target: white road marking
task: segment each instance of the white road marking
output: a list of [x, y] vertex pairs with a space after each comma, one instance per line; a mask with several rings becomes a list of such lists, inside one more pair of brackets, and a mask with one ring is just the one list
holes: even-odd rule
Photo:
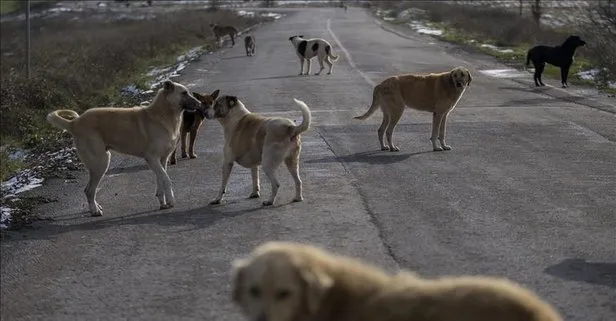
[[331, 28], [331, 19], [327, 19], [327, 29], [330, 34], [339, 47], [342, 51], [346, 57], [347, 60], [352, 68], [359, 72], [359, 73], [366, 82], [372, 86], [376, 86], [376, 83], [369, 78], [366, 74], [359, 69], [353, 60], [349, 52], [348, 51], [342, 44]]

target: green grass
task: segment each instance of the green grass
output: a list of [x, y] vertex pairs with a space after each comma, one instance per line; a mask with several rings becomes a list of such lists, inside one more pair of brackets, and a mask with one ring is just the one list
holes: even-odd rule
[[13, 160], [9, 158], [10, 151], [4, 150], [0, 152], [0, 181], [2, 182], [11, 177], [24, 167], [25, 164], [19, 160]]
[[[25, 9], [25, 5], [26, 1], [24, 0], [0, 0], [0, 15], [8, 14], [16, 12]], [[50, 0], [33, 0], [30, 5], [32, 10], [43, 5], [48, 5], [57, 2]]]

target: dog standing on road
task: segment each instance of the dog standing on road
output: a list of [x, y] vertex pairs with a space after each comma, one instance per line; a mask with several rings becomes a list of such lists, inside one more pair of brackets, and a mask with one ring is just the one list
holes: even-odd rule
[[544, 301], [531, 291], [507, 279], [476, 276], [427, 279], [411, 272], [403, 271], [393, 274], [351, 258], [340, 256], [312, 246], [290, 242], [268, 242], [255, 248], [249, 257], [234, 261], [232, 275], [232, 300], [240, 308], [247, 320], [296, 321], [563, 321], [559, 315], [550, 304]]
[[535, 69], [533, 77], [536, 87], [545, 86], [541, 78], [546, 63], [559, 67], [561, 72], [561, 80], [562, 88], [568, 87], [567, 80], [570, 67], [573, 62], [573, 57], [577, 48], [581, 46], [585, 46], [587, 43], [578, 36], [569, 36], [561, 45], [553, 47], [551, 46], [539, 45], [530, 49], [527, 54], [526, 65], [527, 68], [532, 60]]
[[247, 56], [254, 56], [256, 48], [256, 44], [254, 36], [249, 35], [244, 38], [244, 41], [246, 53]]
[[220, 204], [226, 191], [227, 185], [232, 168], [235, 162], [244, 167], [252, 170], [253, 191], [248, 198], [259, 198], [259, 166], [262, 165], [263, 169], [271, 183], [272, 189], [270, 198], [263, 202], [264, 206], [274, 205], [280, 183], [274, 173], [283, 160], [295, 182], [295, 195], [294, 202], [303, 201], [302, 184], [299, 174], [299, 157], [301, 150], [301, 143], [300, 134], [309, 129], [311, 121], [311, 114], [307, 104], [294, 98], [295, 103], [300, 107], [303, 117], [302, 123], [296, 126], [292, 120], [278, 117], [264, 117], [250, 112], [236, 96], [222, 96], [217, 99], [212, 107], [206, 110], [206, 119], [218, 119], [224, 130], [225, 144], [224, 148], [222, 172], [222, 184], [219, 194], [210, 204]]
[[307, 64], [307, 69], [305, 75], [309, 75], [311, 70], [311, 59], [316, 56], [320, 65], [320, 70], [314, 75], [318, 75], [323, 71], [324, 67], [323, 62], [327, 63], [329, 67], [328, 75], [331, 75], [333, 66], [332, 61], [336, 62], [340, 56], [333, 55], [331, 51], [331, 45], [326, 40], [318, 38], [310, 39], [304, 39], [302, 35], [294, 36], [289, 38], [295, 49], [296, 53], [300, 60], [300, 71], [299, 75], [303, 75], [304, 65], [305, 60]]
[[[446, 121], [449, 113], [455, 107], [472, 80], [470, 72], [465, 67], [456, 67], [450, 71], [423, 75], [413, 74], [405, 74], [389, 77], [374, 87], [372, 104], [367, 112], [360, 116], [353, 118], [363, 120], [371, 116], [380, 105], [383, 115], [383, 119], [378, 131], [378, 137], [381, 150], [397, 151], [401, 150], [393, 142], [393, 132], [403, 113], [406, 106], [410, 108], [433, 113], [431, 142], [434, 151], [451, 150], [450, 146], [445, 143]], [[387, 140], [387, 145], [384, 144], [383, 137], [385, 133]], [[438, 140], [440, 146], [436, 145]]]
[[[190, 157], [191, 159], [198, 158], [194, 151], [194, 146], [199, 129], [205, 117], [204, 113], [197, 111], [193, 112], [185, 111], [182, 118], [182, 123], [180, 131], [181, 151], [181, 157], [184, 158]], [[193, 96], [206, 106], [211, 106], [219, 94], [219, 90], [215, 90], [211, 95], [192, 92]], [[169, 164], [173, 165], [177, 163], [176, 154], [176, 147], [170, 157]], [[190, 138], [188, 150], [188, 155], [186, 152], [186, 139], [189, 133], [190, 134]]]
[[174, 207], [175, 200], [171, 181], [166, 171], [169, 157], [176, 146], [180, 130], [181, 118], [184, 110], [204, 112], [205, 107], [183, 85], [170, 81], [165, 81], [150, 105], [146, 107], [120, 108], [91, 108], [80, 115], [72, 110], [57, 110], [48, 114], [46, 118], [53, 126], [68, 131], [73, 137], [78, 156], [89, 172], [89, 180], [85, 192], [89, 205], [91, 216], [102, 216], [102, 208], [96, 201], [97, 188], [110, 163], [110, 150], [129, 155], [144, 158], [157, 177], [156, 195], [160, 204], [160, 210]]
[[216, 42], [217, 42], [219, 47], [223, 46], [222, 45], [222, 37], [226, 36], [227, 34], [230, 38], [233, 46], [235, 45], [235, 39], [239, 32], [238, 29], [232, 26], [222, 26], [217, 24], [211, 23], [210, 26], [216, 38]]

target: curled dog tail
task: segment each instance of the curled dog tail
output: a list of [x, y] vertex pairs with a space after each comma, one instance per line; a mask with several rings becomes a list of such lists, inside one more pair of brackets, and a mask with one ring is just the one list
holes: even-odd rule
[[65, 130], [72, 134], [72, 121], [78, 118], [79, 114], [72, 110], [57, 110], [50, 113], [46, 116], [46, 120], [54, 126], [60, 129]]
[[292, 136], [296, 136], [306, 131], [310, 128], [311, 120], [311, 113], [309, 107], [302, 101], [295, 98], [292, 99], [296, 102], [295, 103], [300, 107], [302, 113], [303, 119], [302, 123], [294, 128], [292, 135]]
[[373, 91], [373, 99], [370, 107], [369, 110], [362, 115], [354, 117], [354, 119], [363, 120], [364, 120], [371, 116], [377, 109], [379, 105], [380, 87], [376, 86]]
[[326, 45], [325, 50], [326, 54], [335, 62], [336, 61], [339, 59], [339, 56], [335, 55], [334, 56], [331, 52], [331, 47], [330, 45]]

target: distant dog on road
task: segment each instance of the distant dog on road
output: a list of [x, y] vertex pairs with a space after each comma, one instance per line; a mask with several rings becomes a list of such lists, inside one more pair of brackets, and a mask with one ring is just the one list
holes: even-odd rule
[[244, 41], [246, 53], [247, 56], [254, 56], [256, 48], [256, 44], [254, 36], [249, 35], [244, 38]]
[[305, 75], [309, 75], [311, 68], [311, 59], [316, 56], [320, 65], [320, 70], [314, 75], [318, 75], [323, 71], [324, 67], [323, 62], [325, 61], [329, 67], [328, 75], [331, 75], [333, 66], [332, 61], [336, 62], [340, 56], [333, 55], [331, 51], [331, 45], [326, 40], [318, 38], [310, 39], [304, 39], [302, 35], [297, 35], [289, 38], [295, 49], [296, 53], [300, 60], [300, 71], [299, 75], [303, 75], [304, 61], [307, 61], [307, 69]]
[[120, 108], [91, 108], [80, 115], [72, 110], [57, 110], [48, 114], [46, 118], [53, 126], [68, 131], [73, 137], [78, 156], [89, 171], [89, 180], [84, 192], [88, 200], [91, 216], [102, 216], [102, 208], [96, 201], [97, 188], [110, 163], [110, 150], [129, 155], [144, 158], [157, 177], [156, 195], [160, 203], [160, 210], [174, 207], [175, 200], [171, 181], [166, 171], [168, 159], [176, 146], [180, 128], [182, 114], [184, 110], [204, 112], [205, 106], [191, 94], [185, 86], [166, 80], [150, 105], [146, 107]]
[[230, 37], [232, 42], [232, 46], [236, 45], [235, 44], [235, 39], [239, 32], [238, 29], [232, 26], [222, 26], [217, 24], [212, 23], [210, 26], [216, 38], [216, 42], [217, 42], [219, 47], [223, 46], [222, 45], [222, 39], [226, 34]]
[[424, 278], [410, 271], [403, 271], [393, 274], [355, 259], [338, 255], [313, 246], [298, 243], [277, 241], [264, 243], [253, 250], [249, 257], [236, 260], [233, 264], [232, 277], [232, 300], [241, 310], [247, 320], [292, 321], [495, 321], [563, 321], [558, 312], [529, 289], [503, 278], [475, 276]]
[[561, 78], [562, 88], [568, 87], [567, 80], [570, 67], [573, 62], [573, 57], [575, 52], [578, 47], [587, 45], [585, 44], [587, 43], [578, 36], [569, 36], [561, 45], [553, 47], [551, 46], [539, 45], [532, 48], [527, 52], [526, 66], [528, 67], [532, 60], [535, 69], [533, 78], [536, 86], [545, 86], [541, 78], [546, 63], [559, 67], [561, 71]]
[[302, 184], [299, 174], [299, 157], [301, 149], [301, 143], [300, 134], [309, 129], [311, 121], [311, 114], [307, 104], [294, 98], [295, 103], [300, 107], [303, 117], [302, 123], [296, 126], [292, 120], [278, 117], [264, 117], [250, 112], [236, 96], [221, 96], [215, 102], [212, 108], [206, 109], [206, 119], [218, 119], [224, 130], [225, 142], [223, 160], [222, 186], [218, 196], [209, 204], [220, 204], [225, 193], [232, 168], [235, 162], [244, 167], [252, 170], [253, 191], [248, 198], [259, 198], [259, 166], [262, 166], [271, 183], [272, 194], [268, 200], [263, 202], [264, 206], [273, 205], [280, 185], [275, 172], [279, 165], [284, 161], [295, 182], [295, 195], [294, 202], [303, 201]]
[[[180, 131], [181, 149], [181, 157], [184, 158], [190, 157], [191, 158], [198, 158], [194, 151], [194, 146], [199, 129], [205, 117], [205, 114], [199, 111], [190, 112], [188, 111], [184, 111], [182, 119], [182, 123]], [[209, 106], [213, 104], [219, 93], [219, 90], [215, 90], [211, 95], [207, 94], [201, 94], [196, 92], [192, 92], [193, 96], [199, 100], [203, 105]], [[173, 165], [177, 163], [176, 154], [176, 147], [170, 157], [169, 163]], [[186, 152], [186, 139], [189, 133], [190, 135], [190, 139], [188, 149], [188, 155]]]
[[[445, 143], [445, 136], [446, 122], [448, 114], [456, 105], [472, 80], [469, 70], [463, 67], [456, 67], [450, 71], [425, 75], [411, 74], [398, 75], [387, 78], [374, 88], [372, 103], [368, 111], [360, 116], [354, 117], [355, 119], [364, 120], [373, 114], [380, 105], [383, 115], [383, 119], [378, 131], [378, 138], [382, 150], [399, 151], [398, 147], [394, 145], [392, 137], [395, 128], [403, 113], [405, 106], [410, 108], [433, 113], [432, 128], [432, 134], [431, 139], [434, 151], [451, 150], [450, 146]], [[386, 133], [387, 147], [384, 143], [383, 137]], [[440, 146], [436, 145], [439, 140]]]

